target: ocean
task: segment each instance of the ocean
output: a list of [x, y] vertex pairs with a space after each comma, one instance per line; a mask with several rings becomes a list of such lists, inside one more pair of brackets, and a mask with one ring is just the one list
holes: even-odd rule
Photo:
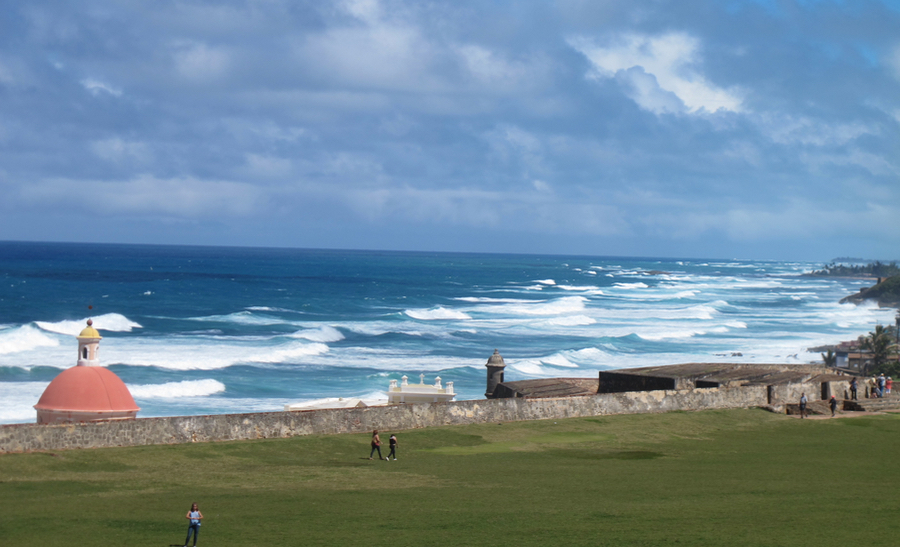
[[391, 379], [453, 381], [458, 400], [484, 397], [485, 363], [496, 348], [507, 361], [506, 380], [552, 377], [594, 377], [601, 370], [691, 362], [804, 363], [821, 360], [807, 348], [854, 338], [894, 319], [894, 310], [838, 303], [839, 299], [871, 283], [864, 280], [803, 277], [821, 263], [744, 260], [480, 254], [0, 242], [0, 423], [35, 422], [33, 407], [50, 380], [77, 361], [77, 335], [90, 317], [101, 333], [100, 361], [125, 381], [142, 410], [138, 417], [282, 410], [285, 404], [337, 397], [359, 397], [369, 402], [383, 402]]

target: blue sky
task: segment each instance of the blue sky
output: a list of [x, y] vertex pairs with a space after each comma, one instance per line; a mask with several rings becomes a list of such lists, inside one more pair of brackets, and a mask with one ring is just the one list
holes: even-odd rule
[[769, 1], [391, 1], [155, 1], [6, 2], [0, 21], [0, 240], [76, 241], [452, 251], [823, 260], [845, 255], [887, 259], [900, 257], [900, 11], [891, 2]]

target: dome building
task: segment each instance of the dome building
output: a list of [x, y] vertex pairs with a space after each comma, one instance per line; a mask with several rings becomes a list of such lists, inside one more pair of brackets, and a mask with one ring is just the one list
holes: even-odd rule
[[139, 409], [125, 384], [117, 375], [100, 365], [99, 356], [99, 343], [102, 337], [92, 325], [92, 321], [88, 319], [87, 326], [78, 336], [78, 358], [76, 366], [63, 371], [47, 386], [35, 408], [37, 412], [37, 423], [44, 424], [82, 422], [116, 419], [134, 419]]

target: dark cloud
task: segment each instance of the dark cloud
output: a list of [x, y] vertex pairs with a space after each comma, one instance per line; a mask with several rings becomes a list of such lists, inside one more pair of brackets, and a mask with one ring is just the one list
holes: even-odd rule
[[192, 1], [29, 3], [5, 10], [0, 25], [0, 238], [608, 254], [827, 258], [842, 254], [893, 257], [900, 238], [890, 227], [900, 210], [897, 155], [900, 114], [900, 13], [886, 2], [789, 2], [421, 2], [361, 0], [313, 2], [257, 1], [222, 3]]

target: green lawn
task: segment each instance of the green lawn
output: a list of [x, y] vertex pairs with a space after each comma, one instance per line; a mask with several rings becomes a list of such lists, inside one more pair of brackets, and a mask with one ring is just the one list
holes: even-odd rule
[[205, 517], [198, 546], [367, 545], [420, 546], [489, 545], [595, 546], [600, 545], [757, 545], [761, 546], [850, 545], [895, 545], [893, 523], [898, 510], [896, 454], [900, 451], [900, 415], [889, 415], [827, 420], [800, 420], [753, 409], [463, 426], [399, 432], [399, 462], [369, 461], [367, 435], [319, 436], [260, 441], [73, 451], [0, 456], [0, 546], [164, 546], [183, 543], [187, 523], [183, 517], [191, 502], [197, 501]]

